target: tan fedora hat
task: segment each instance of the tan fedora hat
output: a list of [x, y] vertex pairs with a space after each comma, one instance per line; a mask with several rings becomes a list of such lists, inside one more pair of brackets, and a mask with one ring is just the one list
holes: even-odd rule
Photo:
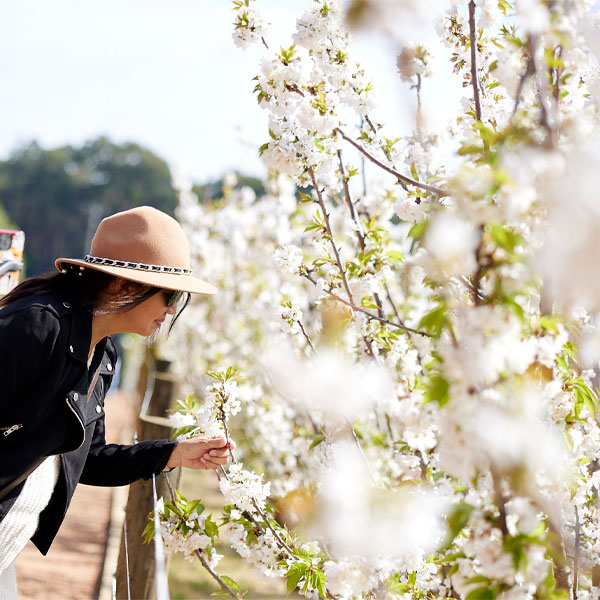
[[114, 214], [102, 220], [98, 227], [91, 244], [90, 253], [83, 259], [58, 258], [55, 262], [56, 268], [62, 270], [65, 265], [75, 265], [100, 271], [129, 280], [162, 288], [200, 294], [214, 294], [218, 291], [214, 286], [193, 276], [190, 267], [190, 252], [188, 239], [178, 222], [168, 215], [152, 207], [143, 206]]

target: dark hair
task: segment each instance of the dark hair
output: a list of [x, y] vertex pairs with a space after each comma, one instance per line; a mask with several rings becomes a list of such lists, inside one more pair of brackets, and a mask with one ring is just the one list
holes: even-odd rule
[[[109, 284], [118, 277], [90, 268], [81, 268], [74, 265], [66, 265], [63, 271], [51, 272], [24, 280], [11, 291], [0, 299], [0, 309], [5, 307], [25, 297], [50, 293], [57, 293], [75, 298], [80, 304], [93, 310], [99, 310], [101, 296], [106, 293]], [[163, 288], [151, 286], [146, 284], [125, 280], [127, 284], [127, 293], [115, 295], [113, 299], [105, 295], [102, 299], [102, 313], [118, 312], [127, 312], [158, 293], [162, 292]], [[184, 303], [175, 315], [169, 326], [169, 334], [178, 317], [188, 304], [191, 296], [187, 293]]]

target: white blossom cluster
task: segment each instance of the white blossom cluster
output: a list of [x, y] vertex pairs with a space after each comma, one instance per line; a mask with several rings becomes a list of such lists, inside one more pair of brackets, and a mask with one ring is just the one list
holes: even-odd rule
[[244, 511], [263, 510], [265, 506], [265, 502], [270, 494], [270, 482], [262, 484], [262, 476], [247, 470], [243, 470], [243, 463], [237, 463], [230, 466], [228, 470], [228, 477], [220, 479], [220, 490], [226, 497], [230, 503], [236, 505], [240, 510]]
[[266, 33], [269, 24], [262, 18], [257, 2], [254, 0], [236, 0], [234, 4], [235, 15], [233, 37], [234, 43], [239, 47], [244, 49], [260, 41]]
[[186, 500], [165, 505], [163, 498], [158, 500], [157, 509], [159, 513], [161, 526], [161, 536], [166, 554], [181, 552], [186, 560], [191, 562], [195, 560], [195, 553], [201, 551], [206, 557], [208, 563], [214, 570], [223, 556], [216, 552], [214, 545], [214, 537], [207, 535], [206, 530], [207, 520], [216, 530], [216, 525], [203, 511], [203, 506], [200, 512], [194, 508], [191, 512], [185, 510], [187, 504]]
[[[202, 373], [230, 364], [239, 369], [237, 403], [210, 391], [201, 421], [206, 430], [227, 418], [247, 469], [234, 464], [221, 488], [232, 505], [226, 526], [231, 546], [263, 574], [281, 577], [306, 596], [361, 600], [388, 595], [403, 598], [597, 598], [600, 594], [597, 567], [600, 562], [600, 429], [598, 425], [598, 267], [595, 260], [600, 220], [593, 187], [597, 170], [599, 64], [598, 22], [587, 0], [438, 2], [428, 8], [463, 99], [446, 130], [426, 131], [427, 115], [401, 138], [379, 122], [367, 73], [353, 60], [347, 20], [366, 28], [382, 15], [392, 19], [392, 3], [375, 1], [342, 3], [314, 0], [298, 20], [288, 49], [266, 48], [257, 78], [258, 100], [269, 116], [269, 142], [262, 147], [263, 160], [273, 170], [261, 195], [232, 183], [221, 198], [203, 204], [181, 183], [179, 217], [190, 237], [195, 270], [219, 287], [218, 301], [192, 303], [187, 318], [190, 327], [173, 332], [173, 348], [182, 377], [198, 396], [207, 385]], [[398, 62], [401, 79], [415, 90], [424, 108], [434, 77], [427, 71], [436, 46], [404, 43]], [[420, 3], [395, 3], [405, 17]], [[199, 415], [190, 410], [181, 425], [199, 424]], [[441, 148], [451, 141], [448, 161]]]

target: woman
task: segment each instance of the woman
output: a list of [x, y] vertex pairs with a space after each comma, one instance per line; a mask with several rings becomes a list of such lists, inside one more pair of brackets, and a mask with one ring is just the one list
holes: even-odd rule
[[57, 273], [26, 280], [0, 300], [0, 482], [0, 599], [17, 597], [13, 562], [30, 537], [42, 554], [46, 554], [62, 522], [77, 483], [107, 486], [124, 485], [178, 466], [200, 469], [215, 469], [227, 462], [228, 448], [224, 437], [199, 437], [177, 443], [166, 440], [142, 441], [135, 445], [105, 444], [104, 399], [114, 373], [116, 352], [110, 336], [124, 331], [151, 337], [171, 314], [174, 322], [192, 294], [214, 294], [217, 288], [192, 276], [188, 240], [176, 220], [151, 207], [140, 207], [113, 215], [101, 221], [85, 259], [57, 259]]

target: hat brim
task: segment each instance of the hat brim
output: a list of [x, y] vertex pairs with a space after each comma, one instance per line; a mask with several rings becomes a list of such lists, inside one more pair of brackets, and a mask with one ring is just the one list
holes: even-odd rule
[[217, 293], [217, 288], [209, 283], [190, 275], [141, 271], [131, 268], [94, 264], [78, 259], [59, 258], [55, 262], [55, 266], [60, 271], [66, 263], [103, 272], [125, 279], [139, 283], [176, 291], [180, 291], [197, 294], [212, 295]]

